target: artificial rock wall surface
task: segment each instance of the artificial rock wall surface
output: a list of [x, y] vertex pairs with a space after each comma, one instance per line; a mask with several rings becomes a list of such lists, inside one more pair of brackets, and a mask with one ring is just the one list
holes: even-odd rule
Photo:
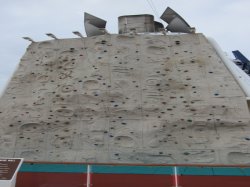
[[81, 39], [71, 39], [55, 40], [33, 43], [29, 46], [8, 86], [0, 100], [0, 157], [23, 157], [27, 160], [34, 161], [44, 161], [122, 163], [207, 164], [250, 164], [250, 119], [245, 96], [232, 76], [205, 37], [201, 34], [185, 34], [181, 35], [106, 35]]

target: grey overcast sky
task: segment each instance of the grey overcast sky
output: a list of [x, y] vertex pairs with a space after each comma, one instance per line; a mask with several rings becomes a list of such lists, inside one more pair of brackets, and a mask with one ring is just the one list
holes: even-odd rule
[[208, 36], [213, 37], [220, 45], [225, 52], [229, 53], [235, 49], [241, 50], [246, 56], [250, 58], [250, 49], [249, 45], [250, 37], [250, 0], [159, 0], [0, 0], [1, 3], [0, 10], [0, 92], [4, 89], [16, 68], [29, 43], [21, 38], [26, 35], [37, 41], [47, 40], [45, 33], [51, 32], [60, 38], [71, 38], [75, 36], [71, 32], [77, 30], [84, 33], [83, 20], [84, 12], [91, 13], [108, 21], [107, 28], [111, 33], [117, 33], [117, 17], [121, 15], [136, 14], [143, 14], [147, 13], [155, 15], [158, 21], [156, 13], [149, 7], [148, 1], [153, 1], [159, 16], [161, 15], [167, 6], [169, 6], [180, 14], [192, 26], [196, 27], [197, 32], [201, 32]]

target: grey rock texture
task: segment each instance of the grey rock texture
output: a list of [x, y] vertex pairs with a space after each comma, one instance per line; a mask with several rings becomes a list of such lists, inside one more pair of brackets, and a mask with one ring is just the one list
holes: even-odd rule
[[161, 35], [117, 35], [113, 34], [81, 39], [69, 39], [55, 40], [33, 43], [29, 46], [0, 101], [0, 157], [24, 157], [26, 161], [86, 162], [109, 163], [186, 164], [250, 164], [250, 117], [245, 96], [241, 89], [205, 37], [201, 34]]

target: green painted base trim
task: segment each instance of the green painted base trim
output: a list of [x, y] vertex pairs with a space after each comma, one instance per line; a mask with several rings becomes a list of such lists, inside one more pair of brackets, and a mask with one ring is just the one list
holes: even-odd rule
[[[91, 165], [91, 172], [98, 174], [139, 174], [162, 175], [173, 175], [174, 166], [125, 166], [103, 165]], [[180, 166], [182, 167], [177, 167], [178, 175], [184, 175], [205, 176], [250, 176], [250, 168], [230, 167], [198, 167]], [[87, 173], [87, 165], [81, 164], [54, 164], [32, 163], [24, 163], [21, 168], [19, 172], [35, 172], [58, 173]]]
[[57, 173], [86, 173], [87, 169], [87, 166], [82, 164], [49, 164], [31, 163], [23, 163], [20, 169], [20, 172], [40, 172]]

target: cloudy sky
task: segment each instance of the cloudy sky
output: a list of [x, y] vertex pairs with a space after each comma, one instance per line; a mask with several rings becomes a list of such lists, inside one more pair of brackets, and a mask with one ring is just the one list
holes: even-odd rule
[[[169, 6], [180, 14], [192, 26], [196, 27], [197, 32], [201, 32], [208, 36], [212, 37], [218, 42], [225, 52], [229, 53], [235, 49], [241, 50], [246, 56], [250, 58], [250, 10], [250, 0], [159, 0], [41, 0], [0, 0], [1, 3], [0, 10], [0, 93], [4, 88], [16, 68], [29, 43], [21, 38], [26, 35], [37, 41], [49, 39], [44, 34], [49, 32], [53, 33], [60, 38], [71, 38], [75, 36], [71, 32], [77, 30], [84, 33], [83, 20], [83, 16], [84, 12], [91, 13], [108, 21], [107, 28], [111, 33], [117, 33], [117, 17], [121, 15], [136, 14], [143, 14], [145, 13], [154, 14], [158, 20], [157, 15], [160, 16], [167, 6]], [[153, 1], [157, 12], [152, 10], [148, 3]]]

